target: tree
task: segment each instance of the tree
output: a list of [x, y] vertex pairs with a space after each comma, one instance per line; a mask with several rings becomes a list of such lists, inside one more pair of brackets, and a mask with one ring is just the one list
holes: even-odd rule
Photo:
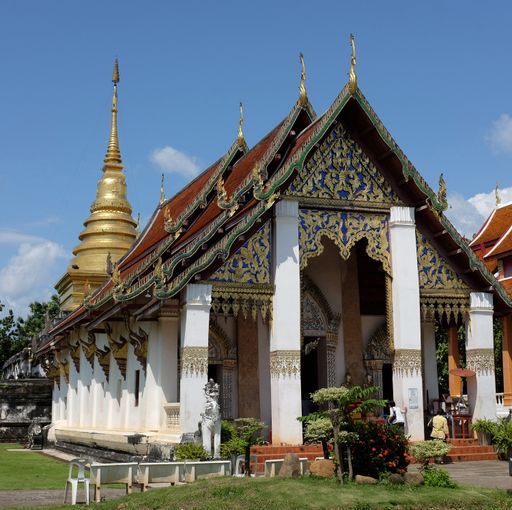
[[261, 442], [261, 432], [266, 426], [264, 423], [254, 418], [239, 418], [234, 420], [233, 424], [236, 430], [237, 434], [243, 445], [245, 450], [245, 472], [246, 476], [250, 476], [251, 472], [250, 465], [250, 447]]
[[379, 389], [375, 387], [364, 388], [357, 386], [348, 388], [344, 387], [336, 388], [338, 387], [321, 388], [311, 395], [313, 402], [319, 405], [327, 405], [328, 409], [323, 414], [330, 419], [332, 425], [334, 442], [334, 450], [337, 467], [337, 476], [339, 481], [343, 483], [344, 448], [347, 453], [349, 476], [352, 476], [352, 457], [351, 446], [357, 438], [357, 434], [347, 430], [352, 423], [353, 414], [369, 412], [385, 405], [385, 401], [371, 398]]
[[[15, 353], [15, 349], [17, 334], [17, 322], [11, 309], [9, 310], [6, 315], [0, 318], [0, 369], [8, 358]], [[5, 307], [0, 301], [0, 315], [3, 311]]]
[[[54, 294], [48, 302], [32, 302], [29, 306], [30, 312], [26, 319], [19, 317], [15, 318], [14, 314], [12, 310], [8, 310], [6, 314], [0, 318], [0, 368], [15, 353], [30, 345], [33, 338], [38, 336], [43, 330], [48, 321], [57, 318], [60, 313], [60, 306], [58, 297]], [[6, 307], [0, 301], [0, 315]]]

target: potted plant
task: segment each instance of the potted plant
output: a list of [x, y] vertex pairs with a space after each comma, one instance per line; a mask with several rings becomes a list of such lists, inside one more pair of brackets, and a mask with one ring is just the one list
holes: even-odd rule
[[476, 433], [478, 440], [480, 445], [490, 445], [494, 436], [495, 436], [497, 428], [497, 424], [491, 420], [485, 419], [476, 419], [471, 425], [472, 430]]

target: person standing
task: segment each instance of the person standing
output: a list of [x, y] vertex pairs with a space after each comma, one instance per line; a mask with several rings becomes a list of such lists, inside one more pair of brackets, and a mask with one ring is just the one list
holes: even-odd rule
[[400, 427], [403, 432], [405, 428], [405, 423], [404, 412], [398, 407], [394, 401], [390, 401], [389, 404], [390, 409], [390, 413], [388, 419], [388, 423], [392, 425], [396, 425]]
[[431, 438], [436, 439], [446, 440], [446, 438], [449, 434], [449, 430], [447, 418], [445, 416], [444, 410], [440, 408], [437, 412], [436, 416], [433, 417], [432, 422], [432, 427]]

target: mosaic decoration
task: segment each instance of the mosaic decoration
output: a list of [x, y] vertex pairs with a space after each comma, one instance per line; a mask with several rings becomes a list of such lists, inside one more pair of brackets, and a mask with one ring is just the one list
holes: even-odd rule
[[361, 239], [367, 239], [366, 251], [369, 257], [382, 263], [384, 271], [391, 275], [391, 270], [388, 231], [388, 216], [384, 214], [374, 213], [346, 212], [320, 210], [300, 209], [299, 216], [300, 266], [303, 270], [307, 265], [309, 259], [320, 255], [323, 251], [322, 239], [325, 235], [337, 245], [341, 256], [345, 261], [349, 258], [352, 247]]
[[446, 319], [449, 324], [452, 319], [457, 323], [462, 321], [469, 311], [469, 296], [438, 296], [420, 295], [420, 307], [423, 320], [430, 320], [446, 318]]
[[446, 259], [439, 255], [437, 251], [427, 239], [424, 235], [416, 230], [417, 242], [417, 254], [419, 273], [419, 281], [420, 289], [459, 290], [467, 290], [468, 288], [464, 282], [447, 263]]
[[198, 347], [186, 346], [182, 348], [181, 355], [181, 366], [182, 374], [190, 376], [203, 376], [207, 375], [208, 365], [208, 347]]
[[398, 203], [397, 197], [381, 173], [369, 159], [359, 146], [349, 135], [343, 126], [338, 122], [307, 162], [302, 170], [292, 183], [288, 193], [296, 196], [383, 203]]
[[476, 372], [477, 375], [493, 375], [495, 370], [494, 351], [492, 348], [481, 348], [479, 349], [466, 349], [466, 367]]
[[393, 366], [393, 371], [398, 375], [404, 377], [421, 375], [422, 371], [422, 367], [421, 350], [413, 349], [395, 349], [395, 356]]
[[300, 377], [300, 350], [277, 350], [270, 352], [270, 369], [271, 377], [275, 378], [284, 377]]
[[230, 257], [208, 280], [215, 281], [237, 283], [266, 283], [270, 283], [270, 259], [271, 255], [270, 244], [270, 222], [267, 222]]
[[262, 285], [258, 284], [224, 284], [219, 282], [218, 284], [214, 284], [212, 291], [212, 311], [217, 314], [222, 314], [225, 316], [232, 315], [236, 318], [240, 312], [246, 319], [250, 314], [255, 321], [259, 313], [264, 321], [271, 320], [272, 312], [273, 286], [266, 284]]
[[303, 296], [301, 303], [301, 309], [302, 329], [310, 336], [325, 334], [326, 329], [327, 329], [323, 315], [318, 305], [310, 295], [307, 294]]
[[80, 373], [80, 341], [76, 339], [74, 344], [70, 343], [68, 344], [69, 348], [69, 352], [77, 373]]
[[87, 340], [80, 338], [81, 346], [85, 357], [93, 369], [94, 365], [94, 355], [97, 349], [96, 342], [95, 334], [92, 332], [88, 332]]

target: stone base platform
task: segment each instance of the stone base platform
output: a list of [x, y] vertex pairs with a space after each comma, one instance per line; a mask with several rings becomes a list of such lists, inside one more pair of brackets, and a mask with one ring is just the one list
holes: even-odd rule
[[288, 453], [294, 453], [303, 458], [306, 457], [309, 461], [313, 461], [318, 457], [323, 457], [322, 445], [299, 445], [295, 446], [253, 446], [251, 449], [251, 470], [256, 476], [265, 474], [265, 461], [267, 460], [282, 459]]
[[56, 426], [54, 432], [57, 447], [63, 450], [82, 454], [99, 460], [104, 459], [123, 461], [133, 458], [143, 457], [153, 460], [169, 460], [174, 446], [181, 442], [181, 434], [170, 434], [153, 432], [116, 430], [96, 430], [72, 428], [67, 428]]

